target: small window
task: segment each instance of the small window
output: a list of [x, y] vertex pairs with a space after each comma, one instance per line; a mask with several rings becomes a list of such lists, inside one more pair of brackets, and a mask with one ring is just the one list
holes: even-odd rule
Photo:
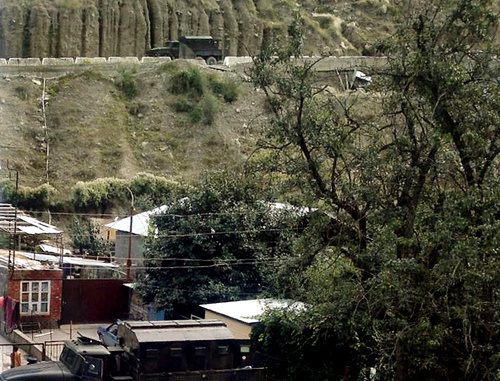
[[250, 353], [250, 346], [248, 345], [241, 345], [240, 348], [240, 353]]
[[50, 281], [23, 281], [21, 284], [21, 289], [20, 296], [21, 306], [20, 311], [22, 315], [35, 314], [39, 314], [48, 315], [50, 312]]
[[229, 354], [229, 346], [218, 346], [218, 354], [221, 355], [225, 355]]
[[181, 357], [182, 355], [182, 348], [170, 348], [170, 356], [173, 357]]
[[146, 352], [146, 358], [150, 358], [148, 359], [154, 358], [158, 358], [158, 350], [156, 349], [147, 349]]
[[206, 356], [207, 350], [207, 348], [205, 347], [195, 347], [195, 356]]

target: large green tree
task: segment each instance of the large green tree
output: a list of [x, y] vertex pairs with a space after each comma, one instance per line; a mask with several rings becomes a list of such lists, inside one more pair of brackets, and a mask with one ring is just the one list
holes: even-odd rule
[[[291, 26], [289, 39], [264, 51], [255, 58], [251, 75], [255, 84], [265, 92], [272, 117], [256, 160], [261, 168], [266, 166], [270, 173], [280, 172], [280, 181], [300, 190], [309, 203], [312, 199], [332, 216], [330, 227], [322, 241], [323, 249], [314, 251], [317, 260], [306, 271], [302, 271], [301, 296], [311, 307], [293, 319], [295, 335], [289, 335], [298, 352], [310, 350], [320, 354], [320, 348], [349, 347], [351, 358], [327, 356], [323, 370], [313, 366], [309, 356], [298, 356], [293, 365], [312, 369], [310, 375], [293, 376], [288, 373], [287, 379], [334, 378], [331, 370], [349, 367], [352, 376], [365, 377], [370, 366], [376, 368], [379, 379], [414, 380], [493, 380], [499, 378], [500, 351], [499, 258], [498, 253], [500, 208], [497, 202], [500, 191], [498, 157], [500, 150], [500, 85], [495, 38], [498, 20], [490, 1], [472, 0], [414, 1], [400, 7], [402, 17], [398, 33], [379, 47], [388, 58], [388, 65], [379, 73], [371, 94], [335, 94], [319, 84], [314, 70], [315, 62], [301, 59], [302, 24], [299, 17]], [[273, 355], [284, 358], [292, 352], [288, 346], [273, 346], [274, 340], [285, 340], [275, 319], [290, 327], [286, 316], [273, 314], [258, 336], [262, 349], [275, 348]], [[275, 368], [274, 373], [282, 376], [288, 372]], [[303, 244], [305, 253], [311, 245]]]
[[147, 302], [155, 302], [159, 309], [164, 309], [170, 318], [180, 314], [187, 315], [198, 312], [200, 304], [249, 298], [274, 289], [277, 279], [275, 272], [277, 262], [289, 255], [297, 228], [297, 212], [274, 208], [258, 196], [259, 192], [255, 185], [227, 174], [221, 175], [216, 174], [208, 177], [186, 197], [173, 202], [164, 213], [152, 218], [156, 233], [147, 242], [145, 256], [145, 269], [139, 284], [139, 290]]

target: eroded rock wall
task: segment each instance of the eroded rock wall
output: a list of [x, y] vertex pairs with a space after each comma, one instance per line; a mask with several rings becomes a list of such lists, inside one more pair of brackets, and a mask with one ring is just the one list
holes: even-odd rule
[[262, 44], [266, 27], [259, 14], [261, 0], [1, 0], [0, 5], [0, 57], [128, 56], [141, 56], [152, 47], [163, 46], [165, 40], [178, 38], [183, 35], [210, 35], [223, 41], [223, 47], [225, 55], [243, 55], [254, 54]]

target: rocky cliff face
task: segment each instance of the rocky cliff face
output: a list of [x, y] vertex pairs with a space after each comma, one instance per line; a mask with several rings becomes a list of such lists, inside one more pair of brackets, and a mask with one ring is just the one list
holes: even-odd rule
[[75, 56], [142, 56], [144, 52], [152, 47], [163, 46], [165, 40], [178, 38], [183, 35], [211, 35], [223, 41], [225, 55], [246, 55], [255, 53], [271, 26], [266, 24], [260, 15], [267, 6], [265, 1], [255, 0], [1, 0], [0, 5], [0, 57], [52, 57]]

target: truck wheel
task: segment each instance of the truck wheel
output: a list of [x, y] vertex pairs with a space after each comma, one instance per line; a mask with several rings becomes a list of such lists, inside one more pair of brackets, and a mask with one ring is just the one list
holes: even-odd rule
[[206, 59], [207, 66], [208, 65], [213, 65], [217, 64], [217, 61], [215, 57], [211, 56]]

